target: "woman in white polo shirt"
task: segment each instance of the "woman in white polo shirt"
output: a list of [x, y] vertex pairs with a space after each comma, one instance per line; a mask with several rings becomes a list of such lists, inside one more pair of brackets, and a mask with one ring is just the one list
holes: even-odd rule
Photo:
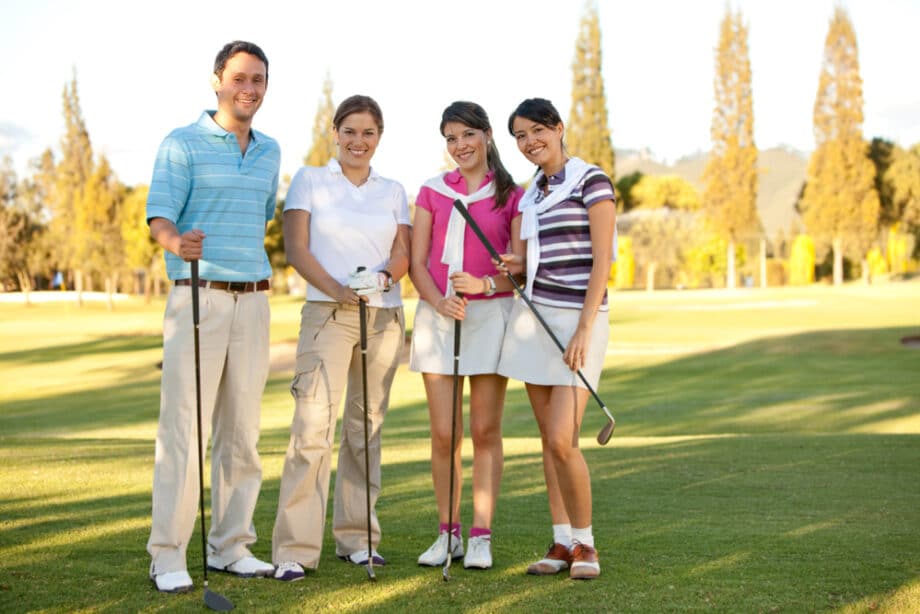
[[[278, 510], [273, 533], [273, 562], [278, 566], [274, 577], [287, 582], [304, 578], [304, 568], [315, 569], [320, 559], [330, 475], [331, 453], [340, 399], [346, 395], [336, 478], [333, 529], [338, 557], [363, 566], [371, 555], [376, 566], [385, 564], [375, 547], [381, 537], [376, 512], [371, 512], [373, 544], [367, 544], [363, 402], [358, 305], [363, 296], [368, 306], [367, 367], [371, 505], [372, 511], [380, 488], [380, 430], [387, 408], [390, 388], [404, 342], [404, 320], [398, 280], [408, 272], [410, 223], [406, 192], [398, 182], [379, 176], [370, 165], [384, 128], [381, 110], [372, 98], [356, 95], [340, 103], [333, 120], [338, 155], [324, 167], [304, 167], [295, 174], [287, 194], [283, 222], [287, 261], [309, 282], [302, 316], [294, 379], [291, 388], [296, 403], [281, 481]], [[375, 275], [364, 275], [364, 282], [356, 284], [353, 275], [360, 266]]]

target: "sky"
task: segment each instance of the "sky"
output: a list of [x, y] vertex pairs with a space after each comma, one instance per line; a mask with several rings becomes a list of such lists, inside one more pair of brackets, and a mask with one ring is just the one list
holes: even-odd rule
[[[553, 100], [565, 120], [571, 104], [571, 68], [583, 0], [380, 0], [224, 2], [107, 0], [5, 0], [0, 28], [1, 78], [7, 89], [0, 107], [0, 156], [11, 155], [21, 176], [28, 162], [49, 146], [56, 149], [64, 130], [60, 92], [76, 70], [82, 109], [95, 152], [106, 155], [122, 183], [149, 183], [157, 146], [171, 129], [194, 122], [202, 110], [216, 106], [209, 80], [217, 50], [233, 39], [251, 40], [262, 46], [270, 61], [268, 92], [252, 126], [278, 139], [282, 150], [281, 175], [294, 175], [311, 144], [313, 122], [327, 72], [332, 78], [334, 103], [359, 92], [374, 97], [382, 107], [386, 128], [372, 165], [381, 174], [401, 181], [412, 198], [423, 181], [444, 167], [444, 143], [438, 131], [441, 111], [453, 100], [475, 100], [488, 111], [502, 158], [516, 180], [523, 183], [533, 172], [506, 131], [507, 115], [525, 98], [539, 96]], [[812, 111], [833, 0], [597, 0], [602, 36], [603, 73], [612, 142], [617, 149], [649, 149], [653, 157], [666, 162], [709, 149], [715, 55], [720, 25], [727, 6], [740, 10], [747, 24], [754, 93], [755, 139], [761, 149], [784, 146], [807, 152], [813, 149]], [[843, 0], [856, 31], [864, 90], [865, 137], [882, 137], [907, 147], [920, 141], [920, 80], [913, 75], [920, 52], [920, 3], [916, 0]]]

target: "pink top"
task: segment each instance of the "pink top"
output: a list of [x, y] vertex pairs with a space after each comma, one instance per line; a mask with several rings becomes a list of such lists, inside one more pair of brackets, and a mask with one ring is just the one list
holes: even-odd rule
[[[453, 206], [453, 199], [422, 186], [416, 200], [416, 206], [429, 211], [432, 217], [432, 232], [427, 268], [442, 295], [446, 291], [448, 266], [441, 262], [448, 222]], [[510, 253], [511, 220], [521, 214], [518, 207], [524, 192], [520, 186], [514, 186], [503, 208], [495, 211], [495, 196], [471, 203], [468, 209], [471, 215], [495, 249], [500, 253]], [[489, 254], [472, 229], [468, 227], [465, 233], [463, 270], [476, 277], [500, 275]], [[458, 193], [465, 195], [470, 193], [465, 180], [458, 169], [445, 174], [445, 183]], [[467, 296], [472, 300], [490, 298], [480, 294]], [[494, 179], [491, 171], [486, 175], [483, 186]], [[499, 293], [492, 297], [509, 296], [511, 292]]]

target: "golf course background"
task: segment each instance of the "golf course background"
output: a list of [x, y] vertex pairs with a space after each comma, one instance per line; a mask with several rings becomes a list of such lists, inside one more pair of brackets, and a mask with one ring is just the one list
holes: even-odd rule
[[[525, 575], [526, 565], [542, 555], [552, 537], [540, 462], [539, 435], [521, 384], [511, 381], [504, 419], [505, 475], [493, 529], [494, 568], [483, 572], [453, 567], [451, 582], [442, 581], [440, 569], [418, 568], [416, 558], [435, 537], [436, 515], [430, 475], [427, 411], [420, 376], [400, 367], [383, 433], [383, 489], [378, 506], [384, 533], [380, 549], [388, 562], [372, 585], [362, 568], [336, 560], [329, 530], [320, 568], [295, 584], [210, 573], [211, 588], [232, 600], [240, 612], [367, 611], [531, 612], [535, 611], [920, 612], [920, 350], [900, 343], [902, 337], [920, 334], [920, 281], [898, 283], [727, 291], [615, 292], [611, 298], [611, 336], [599, 393], [618, 420], [614, 438], [603, 448], [593, 440], [606, 419], [591, 400], [581, 439], [592, 474], [595, 532], [603, 574], [593, 583]], [[68, 301], [0, 305], [0, 612], [202, 611], [200, 539], [196, 529], [187, 559], [196, 590], [180, 596], [157, 593], [147, 578], [150, 497], [160, 378], [162, 302], [128, 298], [108, 312], [103, 301], [79, 309]], [[288, 388], [292, 374], [284, 353], [298, 333], [300, 300], [272, 297], [273, 368], [264, 398], [260, 446], [265, 478], [256, 511], [256, 556], [267, 559], [293, 405]], [[470, 523], [471, 441], [464, 444], [463, 525]]]

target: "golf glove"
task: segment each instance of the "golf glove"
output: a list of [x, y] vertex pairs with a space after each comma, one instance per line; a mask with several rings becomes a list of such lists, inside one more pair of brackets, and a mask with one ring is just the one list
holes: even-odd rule
[[363, 296], [371, 295], [380, 291], [378, 273], [366, 270], [356, 271], [349, 275], [348, 286], [355, 291], [358, 295]]

